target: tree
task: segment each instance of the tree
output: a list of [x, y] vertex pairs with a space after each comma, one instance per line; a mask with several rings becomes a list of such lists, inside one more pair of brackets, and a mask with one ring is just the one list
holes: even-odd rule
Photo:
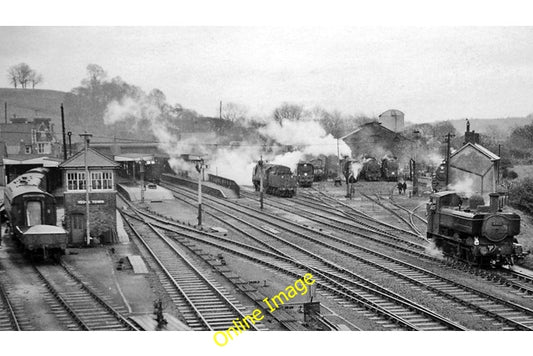
[[32, 85], [32, 89], [35, 89], [35, 86], [39, 84], [43, 81], [43, 79], [42, 75], [33, 70], [32, 71], [30, 74], [29, 81]]
[[244, 120], [247, 114], [247, 108], [241, 105], [235, 103], [229, 102], [223, 105], [222, 112], [222, 118], [233, 122], [242, 121]]
[[18, 82], [22, 88], [26, 88], [34, 71], [30, 67], [27, 63], [20, 63], [17, 65], [13, 66], [8, 69], [8, 74], [10, 82], [16, 88]]
[[323, 110], [322, 116], [320, 120], [321, 125], [325, 129], [327, 133], [331, 134], [334, 138], [338, 138], [342, 137], [345, 132], [345, 121], [343, 117], [341, 112], [337, 111], [329, 112]]
[[8, 79], [11, 85], [12, 84], [15, 87], [13, 88], [17, 88], [18, 81], [17, 72], [15, 66], [13, 66], [8, 69]]
[[280, 107], [276, 108], [273, 113], [273, 117], [277, 122], [281, 124], [283, 120], [287, 120], [296, 121], [300, 120], [303, 111], [303, 107], [295, 104], [283, 103]]
[[88, 78], [83, 80], [81, 84], [91, 87], [93, 87], [101, 83], [107, 76], [107, 74], [102, 67], [96, 64], [89, 64], [86, 69], [87, 70]]

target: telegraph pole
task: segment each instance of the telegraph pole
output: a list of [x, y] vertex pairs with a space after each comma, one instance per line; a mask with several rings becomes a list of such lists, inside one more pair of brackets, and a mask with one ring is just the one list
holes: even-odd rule
[[87, 247], [90, 243], [90, 206], [89, 195], [90, 185], [89, 172], [87, 160], [88, 146], [90, 138], [93, 135], [86, 132], [79, 135], [84, 139], [85, 145], [84, 155], [85, 177], [85, 188], [86, 194], [85, 193], [86, 216], [86, 241]]
[[63, 147], [63, 157], [66, 162], [67, 159], [67, 146], [66, 139], [65, 124], [64, 111], [63, 104], [61, 104], [61, 115], [62, 129]]

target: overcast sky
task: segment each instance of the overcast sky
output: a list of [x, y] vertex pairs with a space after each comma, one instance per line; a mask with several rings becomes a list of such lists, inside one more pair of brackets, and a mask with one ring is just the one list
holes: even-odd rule
[[[254, 114], [266, 115], [283, 102], [299, 103], [309, 108], [317, 105], [349, 114], [360, 113], [375, 116], [390, 108], [402, 110], [408, 121], [421, 122], [469, 117], [486, 118], [525, 116], [533, 112], [533, 27], [367, 27], [359, 28], [275, 27], [0, 27], [0, 73], [5, 73], [10, 65], [25, 62], [44, 76], [44, 82], [39, 88], [69, 91], [85, 77], [87, 64], [94, 63], [103, 67], [110, 77], [117, 76], [148, 91], [154, 88], [162, 90], [171, 104], [178, 103], [207, 116], [217, 116], [219, 101], [243, 104]], [[0, 76], [0, 87], [9, 87], [7, 74]]]

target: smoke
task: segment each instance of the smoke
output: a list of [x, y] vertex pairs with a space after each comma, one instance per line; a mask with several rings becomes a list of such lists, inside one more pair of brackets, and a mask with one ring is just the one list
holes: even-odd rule
[[473, 179], [469, 177], [465, 177], [465, 178], [455, 183], [456, 184], [449, 185], [448, 190], [456, 191], [456, 192], [464, 194], [466, 197], [470, 197], [471, 195], [475, 193], [474, 186], [474, 180]]
[[[281, 124], [272, 120], [256, 130], [264, 139], [248, 139], [235, 146], [207, 144], [205, 136], [184, 138], [165, 116], [160, 102], [150, 96], [141, 95], [134, 97], [125, 97], [118, 101], [114, 101], [109, 104], [104, 115], [104, 123], [109, 125], [124, 121], [138, 127], [142, 124], [156, 137], [160, 148], [170, 156], [169, 163], [174, 172], [185, 171], [193, 172], [193, 176], [197, 175], [194, 164], [183, 160], [180, 156], [187, 153], [203, 156], [208, 166], [207, 172], [235, 180], [239, 184], [250, 184], [253, 167], [260, 158], [269, 163], [286, 165], [294, 171], [298, 162], [311, 156], [326, 155], [337, 155], [337, 149], [341, 155], [351, 156], [351, 151], [344, 141], [335, 139], [331, 134], [327, 134], [315, 117], [297, 121], [284, 120]], [[221, 141], [215, 136], [214, 141]], [[258, 123], [256, 118], [251, 121]], [[265, 142], [269, 143], [266, 147]]]
[[350, 169], [352, 173], [353, 177], [357, 179], [358, 176], [363, 167], [363, 163], [355, 161], [353, 161], [350, 166]]

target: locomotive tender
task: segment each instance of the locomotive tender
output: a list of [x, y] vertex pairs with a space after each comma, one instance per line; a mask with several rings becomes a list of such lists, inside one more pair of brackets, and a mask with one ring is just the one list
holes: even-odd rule
[[482, 197], [470, 197], [470, 207], [462, 209], [462, 199], [457, 193], [450, 191], [444, 191], [431, 195], [430, 201], [427, 206], [428, 221], [427, 230], [427, 237], [434, 240], [437, 246], [443, 250], [444, 255], [468, 262], [473, 265], [494, 267], [504, 265], [513, 265], [516, 260], [523, 257], [522, 247], [514, 237], [520, 233], [520, 218], [516, 213], [504, 212], [499, 208], [499, 193], [490, 193], [490, 206], [485, 206]]
[[[282, 165], [268, 164], [262, 164], [263, 176], [263, 185], [264, 191], [268, 194], [286, 197], [291, 197], [295, 195], [297, 183], [296, 177], [291, 172], [290, 168]], [[252, 182], [256, 191], [260, 191], [261, 171], [261, 163], [258, 163], [253, 170]]]
[[44, 168], [34, 168], [19, 176], [6, 186], [4, 194], [5, 209], [15, 238], [21, 243], [25, 251], [32, 253], [42, 253], [45, 258], [49, 254], [60, 255], [64, 254], [67, 246], [67, 233], [63, 228], [56, 226], [57, 220], [55, 198], [46, 191], [48, 170]]

